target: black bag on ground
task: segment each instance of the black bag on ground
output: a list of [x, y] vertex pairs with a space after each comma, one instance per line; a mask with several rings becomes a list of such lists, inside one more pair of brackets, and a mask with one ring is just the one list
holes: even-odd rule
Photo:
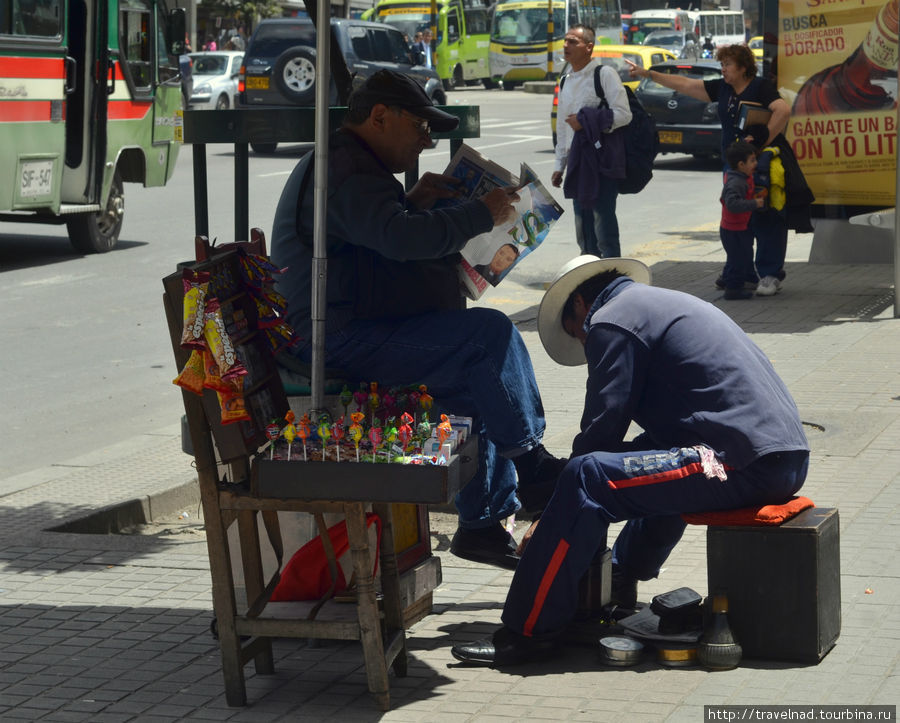
[[[625, 135], [626, 177], [617, 180], [618, 194], [635, 194], [644, 189], [651, 179], [653, 163], [659, 150], [659, 137], [655, 122], [628, 86], [624, 86], [632, 115], [632, 120], [628, 125], [616, 130]], [[601, 107], [609, 107], [600, 79], [601, 65], [595, 67], [594, 80], [595, 93], [601, 102]], [[560, 93], [563, 87], [566, 75], [560, 79]]]

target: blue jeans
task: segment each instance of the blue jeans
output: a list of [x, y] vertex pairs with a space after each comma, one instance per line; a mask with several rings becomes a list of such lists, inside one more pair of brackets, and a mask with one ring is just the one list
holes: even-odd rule
[[682, 535], [685, 527], [681, 513], [740, 508], [755, 505], [783, 503], [800, 489], [807, 475], [809, 453], [805, 451], [773, 453], [760, 458], [741, 470], [728, 470], [726, 482], [699, 472], [700, 456], [692, 447], [607, 453], [595, 452], [571, 459], [559, 479], [555, 491], [515, 572], [502, 615], [504, 625], [516, 632], [534, 636], [557, 633], [569, 623], [576, 612], [579, 583], [601, 545], [605, 542], [609, 523], [627, 520], [613, 547], [613, 560], [625, 575], [642, 580], [654, 578]]
[[615, 180], [603, 178], [598, 180], [597, 190], [599, 195], [592, 206], [586, 206], [573, 198], [575, 221], [576, 239], [582, 254], [590, 254], [605, 258], [621, 256], [619, 228], [616, 215], [617, 185]]
[[722, 279], [726, 289], [741, 289], [745, 281], [752, 280], [755, 276], [753, 260], [753, 233], [749, 229], [741, 230], [731, 230], [720, 227], [720, 239], [726, 254], [726, 260], [722, 275]]
[[[495, 524], [516, 511], [520, 506], [516, 496], [516, 472], [511, 459], [541, 443], [545, 426], [543, 409], [528, 351], [517, 329], [506, 315], [493, 309], [475, 308], [464, 310], [429, 313], [398, 320], [354, 320], [338, 331], [326, 335], [325, 365], [341, 369], [352, 379], [377, 382], [384, 387], [425, 384], [435, 400], [435, 406], [458, 415], [473, 417], [473, 430], [482, 434], [479, 443], [479, 464], [477, 474], [454, 499], [462, 527], [477, 528]], [[308, 362], [311, 352], [309, 344], [293, 352]]]
[[786, 253], [788, 230], [785, 219], [779, 213], [768, 211], [754, 212], [751, 216], [750, 228], [753, 232], [757, 242], [756, 259], [756, 269], [759, 276], [776, 276], [783, 269]]

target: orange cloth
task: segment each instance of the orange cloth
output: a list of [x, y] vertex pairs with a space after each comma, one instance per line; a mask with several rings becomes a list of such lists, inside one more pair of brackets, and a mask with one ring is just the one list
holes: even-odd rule
[[815, 506], [811, 499], [801, 496], [796, 496], [784, 504], [753, 507], [697, 513], [686, 513], [681, 516], [686, 523], [698, 525], [725, 526], [754, 526], [779, 525], [795, 516], [804, 510]]

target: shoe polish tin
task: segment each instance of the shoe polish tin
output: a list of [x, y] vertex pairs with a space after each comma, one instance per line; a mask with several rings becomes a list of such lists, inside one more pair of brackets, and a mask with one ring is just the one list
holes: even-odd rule
[[613, 666], [624, 667], [635, 665], [640, 662], [643, 656], [644, 647], [642, 643], [631, 638], [619, 636], [610, 636], [599, 639], [601, 659], [605, 664]]
[[660, 645], [657, 650], [657, 662], [661, 665], [668, 667], [684, 667], [698, 665], [698, 650], [696, 645], [686, 645], [682, 646], [669, 644], [670, 645]]

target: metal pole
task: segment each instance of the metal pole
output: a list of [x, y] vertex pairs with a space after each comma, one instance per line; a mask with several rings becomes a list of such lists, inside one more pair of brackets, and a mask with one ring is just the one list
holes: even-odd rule
[[553, 80], [553, 54], [552, 47], [554, 31], [553, 12], [553, 0], [548, 0], [547, 39], [547, 69], [546, 80]]
[[311, 384], [311, 405], [313, 410], [322, 410], [324, 406], [324, 368], [327, 266], [326, 225], [328, 169], [330, 51], [330, 0], [317, 0], [317, 54], [315, 96], [314, 201], [311, 317], [312, 327]]
[[[900, 205], [900, 164], [897, 163], [897, 154], [894, 154], [896, 170], [894, 220], [894, 249], [893, 258], [894, 280], [894, 318], [900, 318], [900, 223], [897, 212]], [[900, 105], [898, 105], [898, 116], [897, 121], [900, 125]], [[898, 56], [898, 71], [900, 71], [900, 56]]]

